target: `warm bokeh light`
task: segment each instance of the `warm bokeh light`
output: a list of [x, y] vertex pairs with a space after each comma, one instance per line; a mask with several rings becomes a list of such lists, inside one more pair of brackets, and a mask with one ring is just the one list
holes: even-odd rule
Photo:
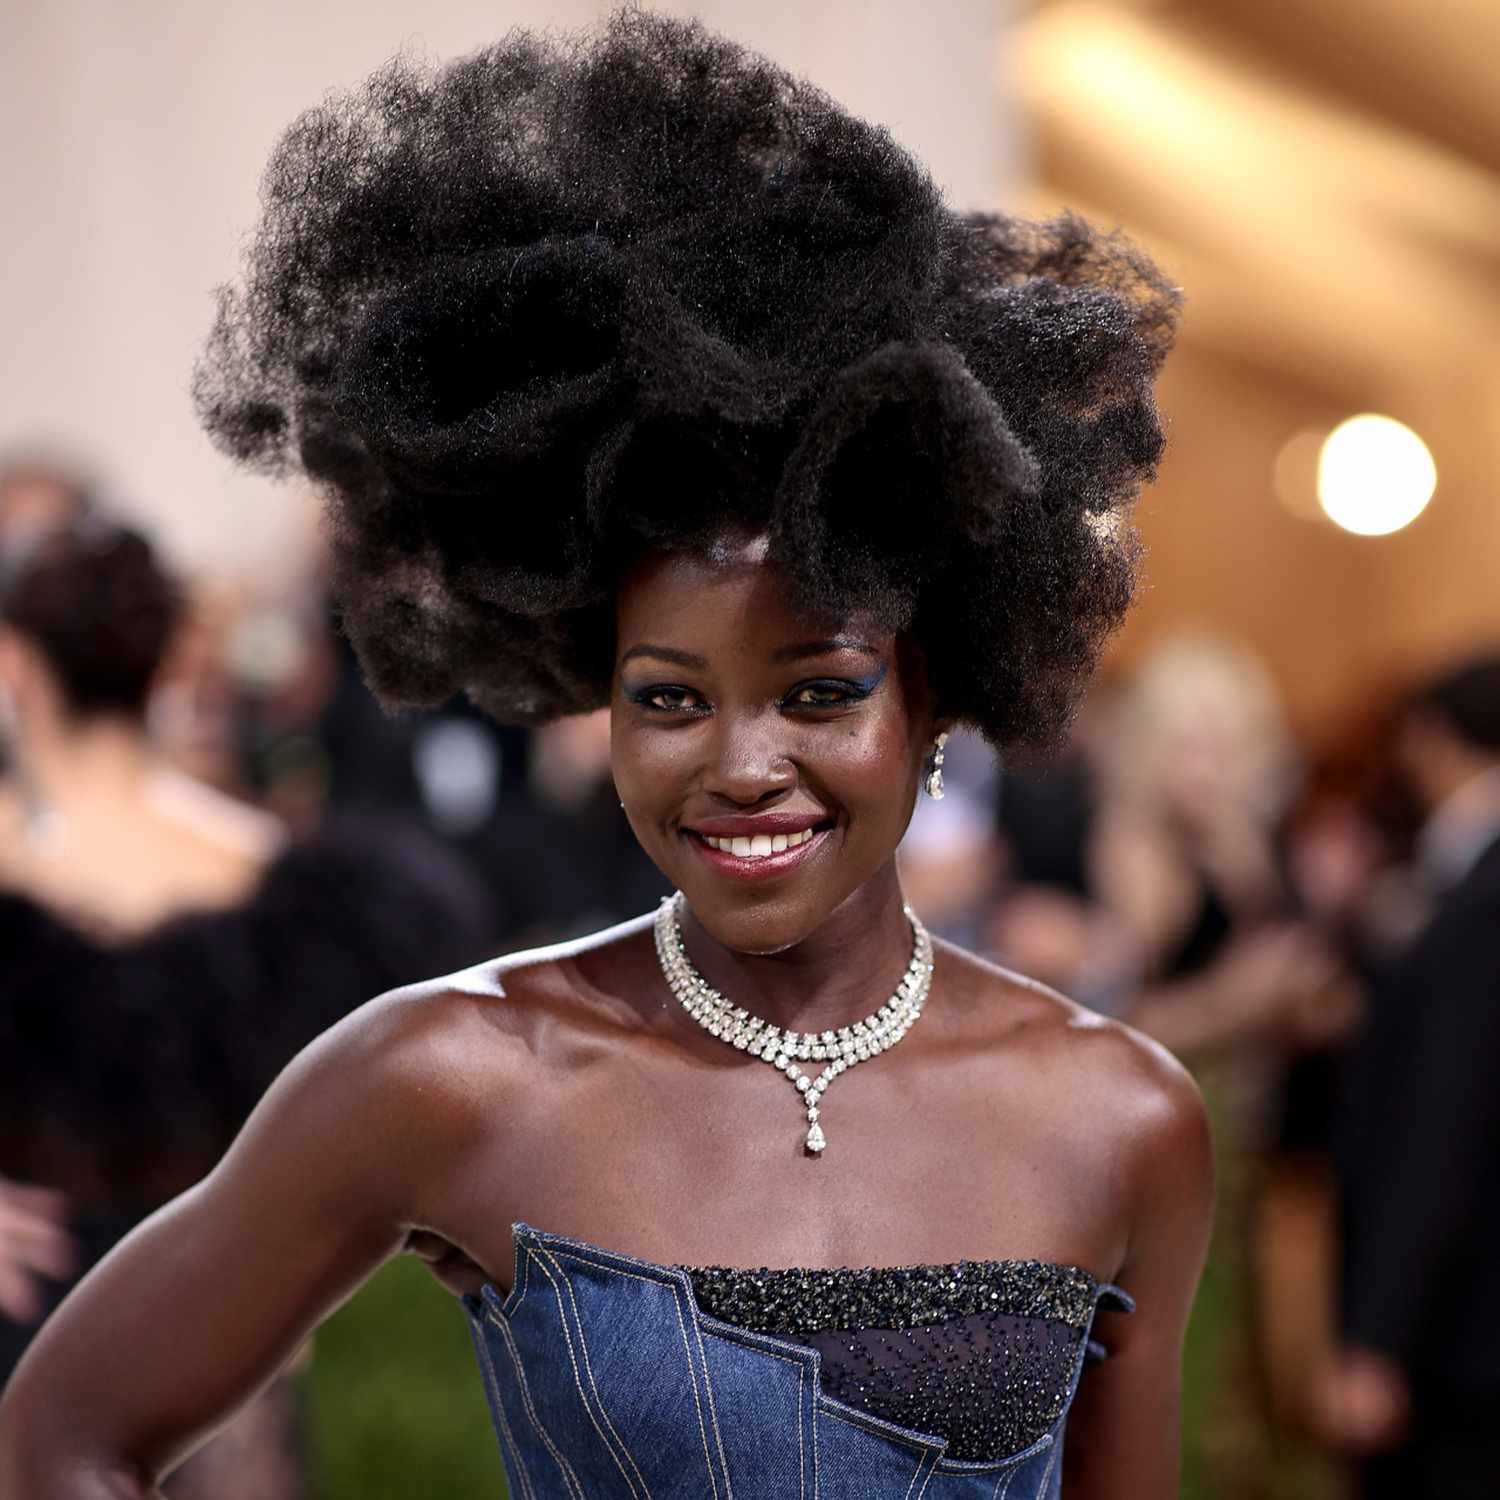
[[1414, 431], [1390, 417], [1363, 413], [1339, 424], [1326, 438], [1318, 462], [1317, 486], [1319, 501], [1329, 518], [1346, 531], [1361, 535], [1385, 535], [1404, 528], [1424, 510], [1436, 487], [1437, 469], [1428, 447]]
[[1323, 522], [1327, 519], [1318, 501], [1318, 470], [1327, 429], [1309, 428], [1298, 432], [1283, 445], [1276, 458], [1273, 469], [1273, 489], [1283, 508], [1290, 514], [1301, 520]]

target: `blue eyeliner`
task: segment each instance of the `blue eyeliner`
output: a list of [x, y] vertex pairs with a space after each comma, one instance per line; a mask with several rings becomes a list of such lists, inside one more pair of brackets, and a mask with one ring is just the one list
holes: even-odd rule
[[887, 674], [889, 664], [882, 661], [875, 670], [863, 678], [849, 678], [850, 683], [859, 688], [862, 696], [868, 696], [880, 686]]

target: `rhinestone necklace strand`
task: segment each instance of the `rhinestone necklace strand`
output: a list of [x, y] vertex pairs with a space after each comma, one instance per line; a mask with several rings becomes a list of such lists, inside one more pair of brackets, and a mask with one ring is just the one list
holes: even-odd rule
[[[806, 1151], [817, 1155], [827, 1144], [820, 1122], [820, 1100], [832, 1081], [855, 1064], [869, 1059], [899, 1043], [920, 1016], [929, 991], [934, 966], [932, 944], [928, 932], [909, 906], [903, 908], [913, 933], [912, 957], [893, 996], [871, 1016], [840, 1029], [803, 1034], [778, 1028], [732, 1004], [701, 975], [687, 955], [681, 928], [682, 893], [662, 899], [654, 927], [657, 956], [669, 987], [691, 1017], [710, 1034], [765, 1061], [782, 1072], [798, 1091], [807, 1115]], [[814, 1079], [798, 1065], [809, 1059], [827, 1064]]]

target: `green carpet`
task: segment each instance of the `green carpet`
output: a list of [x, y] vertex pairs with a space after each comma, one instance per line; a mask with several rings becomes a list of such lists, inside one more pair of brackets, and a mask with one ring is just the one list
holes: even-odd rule
[[390, 1264], [324, 1325], [317, 1335], [309, 1387], [318, 1500], [499, 1500], [507, 1494], [498, 1448], [489, 1420], [482, 1384], [462, 1310], [418, 1262], [405, 1257]]

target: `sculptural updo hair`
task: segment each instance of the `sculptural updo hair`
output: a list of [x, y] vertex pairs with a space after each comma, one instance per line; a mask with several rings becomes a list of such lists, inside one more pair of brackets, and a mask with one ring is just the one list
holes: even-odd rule
[[927, 173], [881, 129], [850, 116], [818, 90], [699, 26], [626, 9], [594, 33], [566, 41], [521, 32], [436, 72], [402, 59], [296, 120], [272, 157], [243, 284], [225, 290], [194, 388], [202, 420], [217, 443], [246, 465], [313, 478], [328, 500], [343, 618], [373, 688], [389, 706], [435, 705], [461, 689], [502, 720], [535, 722], [608, 701], [615, 587], [642, 548], [707, 550], [727, 528], [764, 535], [797, 605], [815, 616], [862, 613], [925, 642], [942, 710], [1003, 745], [1054, 738], [1132, 589], [1132, 535], [1122, 513], [1163, 446], [1150, 383], [1170, 343], [1178, 297], [1141, 252], [1068, 216], [1043, 224], [947, 210]]

